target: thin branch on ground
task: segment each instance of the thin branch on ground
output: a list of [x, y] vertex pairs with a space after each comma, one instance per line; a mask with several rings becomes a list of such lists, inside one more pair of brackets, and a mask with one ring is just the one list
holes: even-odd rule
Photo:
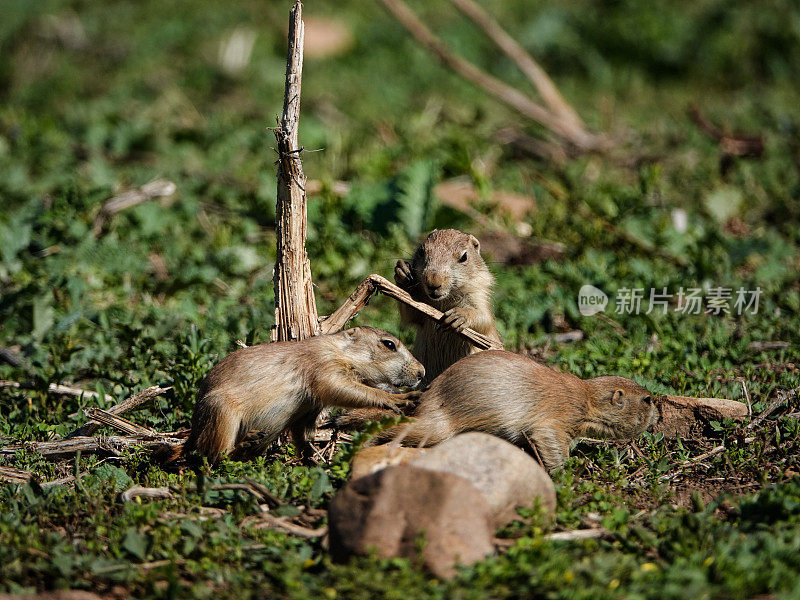
[[[151, 399], [161, 395], [172, 389], [172, 387], [151, 386], [140, 391], [119, 403], [109, 408], [105, 413], [112, 416], [118, 416], [137, 407]], [[99, 421], [92, 420], [70, 433], [66, 439], [83, 436], [90, 436], [96, 432], [102, 425]], [[156, 435], [165, 435], [159, 433]]]
[[[61, 395], [65, 395], [78, 397], [95, 398], [100, 398], [102, 395], [97, 392], [83, 389], [68, 385], [50, 383], [48, 386], [48, 392]], [[4, 380], [0, 380], [0, 388], [11, 388], [29, 390], [38, 390], [39, 386], [31, 382], [20, 382]], [[106, 394], [102, 396], [106, 402], [113, 402], [115, 397]]]

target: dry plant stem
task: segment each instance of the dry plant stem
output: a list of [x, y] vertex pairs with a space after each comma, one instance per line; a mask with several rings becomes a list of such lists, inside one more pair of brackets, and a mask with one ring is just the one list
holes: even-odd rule
[[[379, 292], [391, 297], [396, 300], [411, 307], [437, 322], [442, 319], [443, 313], [429, 305], [413, 300], [408, 293], [379, 275], [373, 274], [365, 279], [339, 308], [321, 323], [321, 332], [325, 334], [337, 332], [343, 328], [349, 320], [364, 308], [373, 294]], [[502, 345], [471, 329], [467, 329], [457, 334], [478, 348], [483, 349], [503, 349]]]
[[162, 434], [151, 429], [134, 423], [124, 418], [107, 411], [97, 408], [87, 409], [87, 416], [94, 421], [103, 425], [112, 427], [120, 431], [125, 434], [149, 437], [160, 437]]
[[322, 537], [328, 533], [328, 529], [326, 525], [316, 529], [304, 527], [287, 521], [282, 518], [278, 518], [266, 512], [261, 514], [262, 524], [256, 526], [256, 528], [264, 527], [268, 528], [281, 530], [287, 533], [308, 539]]
[[794, 395], [800, 392], [800, 385], [790, 390], [784, 391], [778, 391], [774, 400], [754, 419], [747, 425], [745, 429], [749, 430], [753, 429], [759, 425], [780, 406], [784, 404]]
[[737, 135], [721, 130], [708, 121], [697, 106], [691, 106], [688, 111], [690, 117], [705, 134], [720, 144], [722, 151], [733, 156], [752, 157], [759, 157], [763, 154], [765, 147], [764, 137], [760, 135], [755, 136]]
[[127, 191], [112, 198], [103, 204], [93, 224], [92, 235], [98, 237], [109, 220], [117, 213], [157, 197], [166, 197], [174, 194], [176, 190], [176, 186], [173, 182], [166, 180], [155, 180], [138, 188]]
[[[86, 397], [99, 398], [100, 394], [96, 392], [59, 384], [48, 384], [48, 391], [52, 393], [79, 397], [82, 396]], [[38, 387], [31, 383], [10, 381], [6, 380], [0, 380], [0, 388], [9, 387], [19, 389], [35, 390]], [[105, 394], [104, 399], [108, 402], [113, 401], [115, 397]]]
[[[137, 407], [145, 402], [170, 390], [173, 387], [152, 386], [144, 389], [123, 401], [109, 408], [106, 412], [111, 415], [120, 415], [132, 409]], [[68, 435], [67, 439], [80, 436], [90, 436], [100, 428], [101, 424], [95, 421], [90, 421], [85, 424]]]
[[290, 12], [286, 77], [283, 111], [278, 127], [274, 131], [277, 143], [278, 161], [276, 222], [277, 254], [274, 276], [275, 301], [276, 305], [275, 319], [276, 323], [271, 336], [273, 341], [300, 340], [319, 334], [319, 324], [312, 282], [310, 265], [305, 248], [307, 222], [306, 177], [302, 168], [298, 135], [304, 36], [304, 25], [302, 19], [302, 5], [298, 0]]
[[9, 483], [23, 483], [29, 480], [34, 475], [30, 472], [10, 467], [0, 466], [0, 480]]
[[184, 440], [167, 437], [162, 435], [157, 438], [145, 438], [138, 436], [106, 436], [88, 437], [84, 436], [52, 441], [32, 442], [13, 444], [0, 448], [0, 454], [10, 455], [15, 453], [19, 450], [25, 448], [38, 452], [45, 456], [55, 456], [73, 454], [80, 451], [89, 453], [100, 452], [108, 452], [117, 455], [121, 450], [138, 446], [150, 447], [168, 445], [177, 447], [182, 445]]
[[[706, 459], [717, 455], [725, 451], [726, 448], [723, 444], [715, 447], [709, 451], [697, 456], [681, 462], [677, 467], [685, 467], [700, 463]], [[660, 480], [665, 481], [673, 478], [681, 473], [669, 473], [662, 476]], [[753, 437], [748, 437], [744, 439], [744, 443], [752, 443], [757, 438]]]
[[576, 541], [580, 540], [604, 538], [613, 536], [609, 530], [601, 528], [593, 528], [591, 529], [573, 530], [569, 531], [557, 532], [546, 535], [544, 539], [555, 541]]
[[134, 498], [141, 497], [149, 499], [163, 499], [172, 498], [173, 494], [168, 487], [158, 487], [158, 488], [134, 486], [125, 491], [120, 495], [120, 499], [124, 502], [131, 502]]
[[260, 494], [271, 508], [274, 508], [282, 504], [281, 500], [264, 485], [248, 477], [244, 477], [250, 486]]
[[511, 59], [535, 87], [546, 105], [566, 122], [576, 129], [585, 129], [585, 125], [573, 108], [566, 102], [549, 76], [521, 45], [515, 40], [478, 4], [472, 0], [450, 0], [454, 5], [483, 30], [488, 37]]
[[446, 44], [432, 33], [422, 21], [410, 9], [402, 0], [381, 0], [386, 7], [403, 26], [424, 46], [455, 72], [531, 119], [541, 124], [580, 150], [588, 151], [597, 149], [602, 145], [597, 137], [580, 128], [527, 97], [524, 93], [492, 76], [465, 59], [453, 53]]

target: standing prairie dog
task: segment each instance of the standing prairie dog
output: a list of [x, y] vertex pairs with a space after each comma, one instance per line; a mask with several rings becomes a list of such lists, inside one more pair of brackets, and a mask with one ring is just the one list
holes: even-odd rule
[[402, 322], [413, 325], [418, 329], [413, 353], [426, 368], [426, 383], [431, 381], [457, 360], [480, 350], [454, 333], [470, 328], [499, 342], [500, 338], [495, 326], [491, 305], [492, 276], [480, 254], [480, 242], [473, 236], [454, 229], [433, 230], [416, 250], [410, 262], [399, 260], [395, 268], [395, 282], [416, 300], [429, 304], [444, 313], [442, 321], [437, 323], [404, 305], [400, 306]]
[[525, 357], [506, 351], [484, 351], [462, 359], [443, 372], [421, 396], [419, 404], [413, 415], [415, 422], [386, 430], [375, 441], [385, 441], [395, 436], [407, 445], [433, 445], [462, 432], [475, 431], [490, 433], [524, 447], [531, 441], [548, 469], [559, 467], [567, 459], [571, 441], [576, 437], [589, 435], [623, 439], [639, 436], [655, 419], [656, 411], [651, 395], [645, 388], [624, 377], [606, 376], [583, 380], [571, 374], [560, 373]]
[[259, 430], [265, 434], [261, 442], [265, 446], [273, 442], [285, 428], [290, 428], [296, 444], [305, 452], [307, 431], [313, 430], [318, 413], [326, 406], [387, 408], [399, 412], [397, 402], [407, 401], [419, 393], [392, 394], [398, 387], [417, 386], [424, 376], [424, 368], [395, 336], [373, 327], [356, 327], [336, 334], [316, 336], [302, 341], [262, 344], [240, 349], [227, 356], [211, 370], [201, 385], [196, 402], [191, 431], [185, 447], [187, 453], [195, 450], [213, 462], [223, 454], [229, 454], [249, 430]]

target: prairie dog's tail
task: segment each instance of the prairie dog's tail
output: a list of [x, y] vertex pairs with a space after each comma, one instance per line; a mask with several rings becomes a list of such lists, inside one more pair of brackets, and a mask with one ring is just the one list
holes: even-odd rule
[[224, 403], [209, 397], [205, 397], [196, 403], [190, 435], [184, 447], [184, 456], [196, 451], [211, 462], [217, 462], [223, 453], [228, 454], [233, 450], [239, 437], [242, 424], [242, 419], [240, 415], [229, 407], [225, 407]]

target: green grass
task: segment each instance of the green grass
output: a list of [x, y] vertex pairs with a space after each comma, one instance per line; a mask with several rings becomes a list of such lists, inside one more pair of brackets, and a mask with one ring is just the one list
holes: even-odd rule
[[[562, 3], [487, 2], [486, 7], [534, 53], [590, 126], [617, 141], [609, 154], [578, 157], [557, 165], [518, 156], [493, 140], [496, 130], [511, 126], [535, 136], [538, 128], [440, 67], [375, 3], [307, 4], [305, 14], [339, 18], [353, 31], [355, 46], [343, 56], [306, 60], [300, 133], [305, 172], [324, 189], [310, 198], [308, 244], [320, 313], [329, 314], [369, 272], [391, 275], [395, 259], [408, 256], [419, 233], [434, 226], [481, 232], [477, 224], [439, 203], [431, 190], [438, 181], [465, 176], [483, 193], [482, 212], [500, 229], [514, 228], [487, 200], [494, 189], [534, 196], [537, 209], [525, 219], [535, 238], [564, 243], [564, 257], [513, 267], [488, 259], [496, 278], [495, 310], [506, 345], [583, 377], [612, 373], [633, 378], [656, 392], [743, 399], [743, 382], [758, 414], [779, 391], [800, 386], [800, 158], [797, 79], [800, 74], [800, 13], [791, 2], [600, 2], [572, 0]], [[0, 389], [0, 436], [32, 441], [64, 435], [85, 420], [81, 410], [98, 402], [46, 394], [47, 383], [67, 382], [121, 399], [151, 384], [172, 385], [173, 391], [128, 415], [137, 422], [165, 432], [188, 426], [197, 385], [217, 359], [236, 348], [235, 340], [266, 341], [274, 320], [271, 277], [274, 254], [275, 155], [269, 130], [282, 101], [288, 3], [139, 2], [10, 1], [0, 6], [0, 346], [13, 348], [24, 360], [23, 368], [0, 363], [0, 379], [34, 382], [36, 390]], [[17, 484], [0, 487], [0, 591], [74, 588], [151, 597], [616, 598], [800, 596], [800, 430], [797, 399], [748, 433], [733, 423], [715, 423], [692, 439], [666, 440], [647, 434], [635, 444], [578, 444], [567, 466], [553, 476], [560, 492], [557, 518], [550, 523], [533, 510], [500, 533], [515, 540], [507, 551], [443, 583], [405, 561], [368, 558], [333, 566], [321, 544], [256, 527], [257, 506], [248, 494], [210, 489], [216, 484], [253, 478], [271, 489], [287, 505], [324, 509], [345, 480], [352, 448], [342, 447], [331, 462], [313, 468], [294, 466], [291, 446], [252, 463], [225, 462], [203, 479], [162, 466], [142, 452], [53, 462], [26, 450], [4, 463], [34, 472], [42, 483], [75, 472], [78, 481], [50, 488]], [[614, 297], [620, 288], [761, 287], [763, 293], [757, 315], [607, 314], [616, 322], [579, 315], [577, 290], [588, 282]], [[413, 3], [455, 49], [499, 77], [527, 89], [513, 65], [447, 4]], [[696, 103], [710, 120], [767, 140], [762, 159], [738, 159], [723, 173], [718, 145], [703, 135], [685, 114]], [[177, 194], [118, 214], [97, 240], [90, 232], [100, 204], [119, 191], [159, 177], [176, 182]], [[249, 66], [234, 76], [219, 67], [219, 47], [238, 26], [258, 33]], [[547, 531], [580, 527], [595, 516], [615, 534], [612, 540], [562, 543], [545, 540]], [[376, 298], [356, 319], [414, 339], [387, 298]], [[122, 504], [116, 494], [133, 484], [174, 487], [174, 499]], [[653, 255], [608, 229], [607, 224], [685, 259], [687, 266]], [[546, 336], [568, 327], [585, 332], [581, 342], [550, 345]], [[679, 235], [671, 223], [673, 209], [686, 210], [689, 228]], [[754, 341], [789, 341], [785, 349], [753, 350]], [[678, 465], [719, 445], [726, 451], [684, 467]], [[332, 192], [336, 180], [351, 184], [344, 198]]]

